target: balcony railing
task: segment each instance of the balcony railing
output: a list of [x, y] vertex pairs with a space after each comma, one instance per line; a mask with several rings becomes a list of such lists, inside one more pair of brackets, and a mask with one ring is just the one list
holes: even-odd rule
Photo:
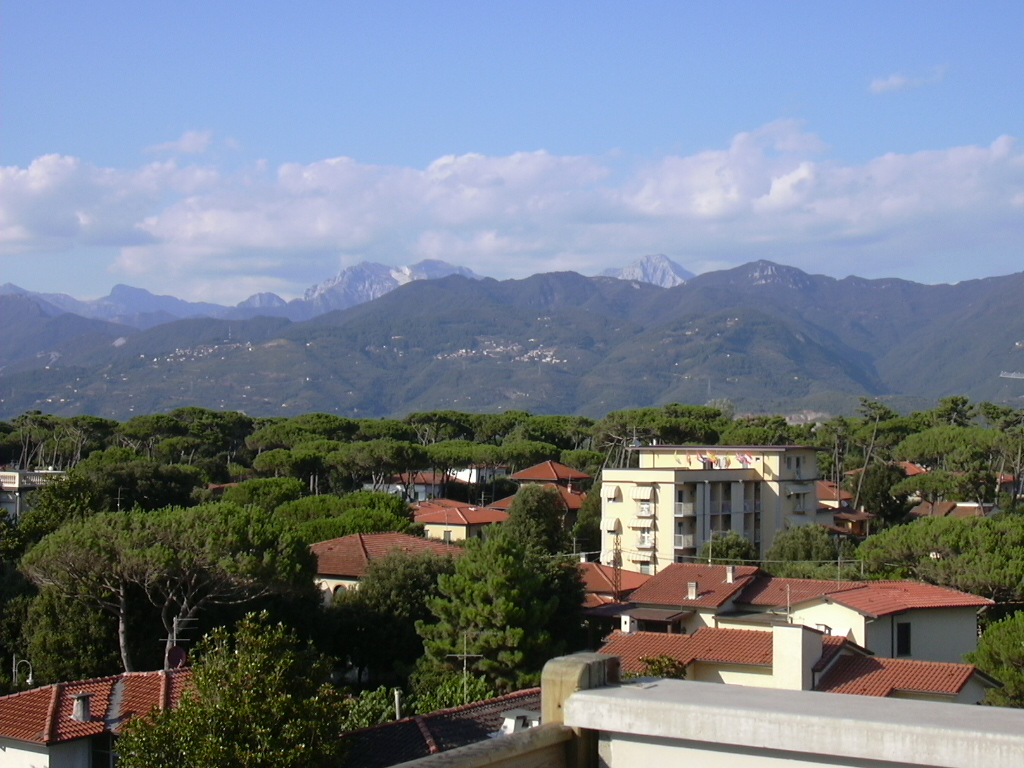
[[696, 504], [693, 502], [675, 502], [675, 517], [692, 517], [696, 515]]
[[638, 503], [636, 515], [638, 517], [645, 518], [654, 517], [655, 512], [653, 503], [649, 501], [642, 501]]
[[652, 535], [640, 535], [637, 539], [637, 548], [642, 550], [647, 549], [653, 549], [655, 546], [655, 537]]
[[674, 539], [674, 546], [677, 548], [696, 548], [696, 538], [695, 534], [675, 534]]

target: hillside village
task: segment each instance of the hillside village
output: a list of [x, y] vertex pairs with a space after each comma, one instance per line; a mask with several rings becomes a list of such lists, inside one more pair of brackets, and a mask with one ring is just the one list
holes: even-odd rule
[[[866, 733], [887, 727], [862, 698], [900, 700], [909, 723], [941, 723], [958, 703], [1024, 707], [1024, 618], [1015, 611], [1024, 599], [1024, 517], [1019, 514], [1024, 412], [956, 397], [907, 416], [865, 399], [859, 417], [792, 426], [779, 417], [735, 417], [726, 403], [613, 412], [602, 418], [427, 411], [399, 420], [354, 420], [321, 413], [268, 420], [192, 407], [119, 421], [31, 412], [0, 426], [1, 653], [13, 663], [0, 674], [0, 744], [13, 764], [68, 765], [146, 764], [139, 755], [183, 748], [174, 733], [227, 719], [253, 723], [263, 716], [303, 724], [325, 757], [351, 765], [390, 766], [454, 749], [485, 753], [497, 743], [530, 761], [535, 750], [565, 750], [579, 696], [612, 697], [592, 711], [616, 711], [615, 697], [649, 697], [629, 680], [660, 680], [650, 691], [672, 713], [706, 696], [724, 710], [772, 706], [753, 689], [766, 689], [801, 712], [803, 697], [830, 694], [813, 708], [824, 718], [862, 717]], [[654, 725], [631, 732], [615, 718], [587, 724], [608, 743], [658, 737]], [[252, 670], [285, 659], [292, 673], [258, 680], [232, 666], [241, 653]], [[843, 745], [845, 759], [869, 759], [868, 739]], [[975, 725], [1012, 730], [1010, 713]], [[562, 674], [583, 675], [594, 684], [560, 682]], [[270, 736], [265, 749], [288, 749]], [[275, 698], [290, 689], [289, 708]]]

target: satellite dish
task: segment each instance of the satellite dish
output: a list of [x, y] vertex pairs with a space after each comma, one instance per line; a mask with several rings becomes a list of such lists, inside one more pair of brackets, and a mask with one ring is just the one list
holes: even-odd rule
[[181, 647], [176, 645], [171, 647], [167, 653], [167, 667], [171, 669], [183, 668], [186, 665], [188, 658], [187, 652]]

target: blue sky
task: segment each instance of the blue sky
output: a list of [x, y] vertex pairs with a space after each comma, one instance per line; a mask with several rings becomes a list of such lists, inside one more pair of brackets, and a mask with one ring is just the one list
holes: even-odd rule
[[310, 2], [5, 0], [0, 9], [0, 280], [32, 290], [95, 298], [120, 282], [192, 299], [233, 303], [261, 290], [288, 297], [362, 259], [397, 265], [438, 257], [500, 279], [565, 268], [592, 274], [649, 253], [664, 253], [695, 273], [767, 258], [817, 273], [949, 282], [1020, 271], [1024, 254], [1023, 58], [1018, 51], [1024, 4], [1017, 2], [529, 2]]

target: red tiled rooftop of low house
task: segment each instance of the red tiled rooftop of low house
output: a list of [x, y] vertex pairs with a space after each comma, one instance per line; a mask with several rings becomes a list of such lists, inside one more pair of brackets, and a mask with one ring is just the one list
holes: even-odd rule
[[939, 586], [907, 581], [889, 581], [885, 582], [863, 582], [860, 588], [828, 594], [828, 600], [853, 609], [869, 617], [878, 617], [910, 610], [967, 607], [979, 609], [994, 604], [990, 599]]
[[986, 517], [987, 509], [974, 504], [966, 504], [954, 502], [939, 502], [934, 505], [930, 502], [921, 502], [910, 511], [910, 515], [914, 517], [944, 517], [963, 518]]
[[[615, 569], [611, 566], [593, 562], [582, 562], [580, 566], [586, 592], [608, 595], [612, 595], [615, 590], [614, 581], [614, 573]], [[647, 582], [651, 577], [650, 575], [619, 569], [619, 591], [621, 596], [627, 595]]]
[[448, 555], [456, 557], [465, 552], [462, 548], [427, 539], [400, 533], [377, 533], [373, 534], [354, 534], [313, 544], [310, 548], [317, 559], [317, 575], [324, 576], [359, 578], [365, 576], [369, 563], [395, 550], [415, 554], [427, 552], [443, 556]]
[[993, 604], [990, 599], [938, 586], [908, 581], [877, 581], [863, 582], [778, 578], [760, 574], [751, 581], [736, 598], [735, 603], [763, 607], [783, 607], [821, 598], [846, 606], [870, 616], [880, 616], [912, 609], [960, 607], [982, 607]]
[[822, 597], [835, 592], [863, 587], [864, 582], [819, 580], [790, 578], [779, 578], [761, 574], [750, 581], [736, 599], [736, 603], [765, 607], [783, 607]]
[[486, 740], [501, 727], [504, 713], [514, 709], [540, 711], [540, 688], [532, 688], [499, 697], [350, 732], [341, 736], [347, 747], [346, 763], [364, 768], [385, 768], [447, 750]]
[[535, 481], [560, 482], [589, 480], [592, 476], [553, 461], [546, 461], [512, 474], [509, 479], [520, 481]]
[[817, 497], [819, 501], [831, 501], [835, 502], [852, 501], [853, 496], [850, 492], [840, 488], [835, 482], [819, 480], [816, 484]]
[[[696, 608], [717, 608], [725, 603], [745, 586], [760, 570], [752, 566], [734, 566], [734, 582], [727, 583], [728, 566], [693, 564], [669, 564], [629, 596], [632, 603], [679, 606], [687, 609]], [[688, 599], [688, 584], [697, 583], [697, 599]]]
[[[551, 483], [543, 485], [544, 488], [554, 490], [559, 496], [569, 511], [579, 511], [588, 494]], [[487, 506], [493, 509], [499, 509], [506, 510], [510, 508], [515, 498], [515, 494], [496, 501]]]
[[509, 516], [507, 512], [492, 508], [464, 505], [456, 507], [447, 506], [433, 509], [421, 507], [414, 515], [415, 523], [460, 526], [492, 524], [506, 522]]
[[[977, 670], [973, 665], [855, 656], [845, 656], [838, 659], [825, 673], [814, 689], [818, 691], [884, 697], [901, 691], [953, 696], [960, 692]], [[988, 677], [987, 682], [995, 683]]]
[[865, 512], [843, 511], [845, 512], [836, 512], [833, 516], [834, 520], [838, 520], [854, 522], [864, 522], [872, 520], [876, 518], [876, 515]]
[[467, 484], [464, 481], [453, 476], [432, 471], [430, 472], [404, 473], [391, 476], [387, 482], [391, 484], [412, 485], [434, 485], [439, 486], [449, 483]]
[[[124, 722], [132, 717], [147, 713], [155, 707], [164, 708], [177, 705], [183, 691], [190, 683], [191, 671], [186, 669], [168, 671], [135, 672], [75, 682], [55, 684], [0, 697], [0, 737], [46, 745], [59, 743], [109, 732], [118, 733]], [[75, 697], [79, 694], [90, 694], [88, 721], [79, 721], [72, 718]]]
[[[694, 661], [772, 667], [774, 635], [771, 631], [703, 627], [691, 635], [644, 632], [623, 633], [617, 630], [609, 635], [599, 652], [620, 656], [623, 671], [640, 674], [645, 670], [642, 658], [667, 656], [688, 665]], [[824, 635], [822, 639], [822, 654], [815, 662], [813, 671], [821, 671], [842, 649], [847, 648], [859, 654], [867, 654], [865, 650], [843, 637]], [[818, 632], [807, 627], [808, 632]]]
[[437, 499], [422, 500], [410, 503], [410, 507], [414, 510], [421, 511], [425, 511], [438, 508], [453, 508], [467, 506], [467, 502], [444, 498], [435, 498]]

